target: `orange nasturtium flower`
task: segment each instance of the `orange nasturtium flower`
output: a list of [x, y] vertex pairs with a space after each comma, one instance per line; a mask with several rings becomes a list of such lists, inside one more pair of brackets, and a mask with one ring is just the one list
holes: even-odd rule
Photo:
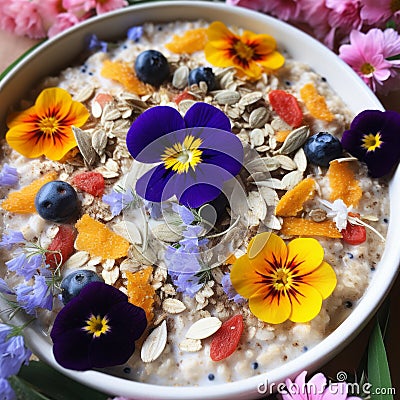
[[310, 238], [297, 238], [286, 244], [278, 235], [265, 232], [255, 236], [249, 243], [247, 253], [238, 259], [232, 267], [230, 275], [233, 286], [238, 293], [249, 300], [249, 306], [252, 313], [260, 320], [274, 324], [282, 323], [288, 319], [292, 321], [301, 323], [309, 321], [316, 317], [322, 306], [322, 300], [327, 298], [333, 291], [337, 282], [334, 270], [327, 262], [323, 261], [324, 250], [317, 240]]
[[7, 123], [9, 129], [6, 135], [7, 142], [10, 146], [21, 154], [29, 158], [35, 158], [44, 155], [49, 159], [54, 160], [60, 160], [73, 148], [77, 145], [72, 131], [71, 126], [81, 127], [89, 117], [89, 113], [83, 104], [73, 100], [71, 96], [66, 90], [57, 87], [44, 89], [38, 96], [33, 106], [21, 112], [11, 114], [8, 118]]
[[247, 30], [240, 36], [232, 32], [220, 21], [216, 21], [211, 23], [207, 31], [208, 41], [204, 50], [207, 61], [216, 66], [221, 67], [227, 67], [234, 66], [252, 79], [259, 79], [264, 66], [268, 70], [275, 70], [281, 67], [284, 63], [285, 59], [276, 49], [277, 45], [275, 39], [271, 36], [267, 34], [256, 34]]

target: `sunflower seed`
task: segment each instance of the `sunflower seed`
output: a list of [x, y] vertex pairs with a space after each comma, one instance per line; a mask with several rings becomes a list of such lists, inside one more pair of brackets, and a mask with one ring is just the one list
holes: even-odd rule
[[271, 127], [275, 130], [273, 131], [287, 131], [292, 130], [292, 127], [285, 122], [280, 118], [279, 117], [275, 117], [272, 121], [271, 123]]
[[119, 119], [121, 116], [121, 112], [115, 107], [114, 103], [109, 102], [111, 103], [108, 103], [104, 106], [103, 111], [101, 118], [101, 122], [103, 125], [108, 121], [113, 121]]
[[241, 97], [239, 93], [235, 91], [229, 90], [223, 90], [216, 94], [214, 98], [216, 98], [215, 99], [219, 105], [232, 105], [237, 103]]
[[258, 91], [254, 91], [256, 92], [252, 92], [245, 95], [240, 99], [239, 104], [243, 106], [247, 106], [255, 103], [262, 98], [262, 93]]
[[126, 259], [122, 261], [120, 265], [120, 269], [121, 273], [126, 272], [136, 272], [140, 269], [140, 265], [136, 262], [135, 262], [131, 259]]
[[179, 106], [178, 106], [180, 111], [184, 113], [186, 113], [191, 106], [196, 103], [196, 101], [187, 99], [188, 100], [183, 100], [179, 102]]
[[303, 172], [301, 171], [296, 170], [289, 173], [285, 175], [282, 179], [282, 185], [284, 190], [290, 190], [296, 186], [303, 178]]
[[92, 140], [92, 146], [98, 155], [101, 156], [104, 154], [105, 149], [107, 145], [108, 138], [106, 133], [104, 130], [100, 129], [93, 132], [91, 142]]
[[141, 358], [143, 362], [147, 363], [155, 361], [163, 352], [167, 343], [167, 325], [165, 319], [158, 327], [154, 329], [146, 339], [143, 344], [141, 350]]
[[197, 321], [190, 327], [185, 336], [188, 339], [203, 339], [208, 337], [215, 333], [222, 325], [222, 321], [215, 317], [210, 317], [206, 318], [202, 318]]
[[252, 130], [249, 135], [250, 139], [250, 143], [252, 148], [263, 145], [264, 141], [264, 134], [262, 130], [257, 128]]
[[292, 131], [286, 138], [281, 147], [278, 151], [278, 153], [283, 154], [289, 154], [301, 147], [305, 142], [309, 136], [310, 130], [308, 126], [302, 126]]
[[307, 166], [307, 159], [304, 151], [303, 148], [299, 148], [297, 152], [295, 154], [293, 160], [296, 164], [297, 165], [297, 169], [304, 172], [306, 170]]
[[91, 143], [91, 136], [88, 132], [74, 126], [72, 126], [72, 130], [77, 143], [79, 149], [86, 164], [90, 166], [95, 162], [96, 158], [96, 153]]
[[257, 218], [262, 222], [265, 218], [267, 213], [267, 209], [266, 204], [260, 193], [256, 191], [251, 191], [248, 196], [247, 200], [249, 205], [249, 207]]
[[267, 187], [273, 189], [279, 190], [283, 190], [284, 188], [283, 184], [282, 183], [279, 179], [274, 178], [270, 178], [263, 181], [256, 181], [252, 183], [254, 184], [261, 187]]
[[261, 153], [265, 152], [269, 150], [269, 146], [265, 145], [263, 145], [261, 146], [255, 147], [255, 150], [260, 153]]
[[186, 307], [183, 302], [177, 299], [169, 298], [163, 301], [162, 305], [162, 309], [166, 312], [170, 314], [178, 314], [182, 312], [186, 309]]
[[251, 112], [249, 118], [249, 123], [251, 128], [259, 128], [263, 126], [267, 121], [269, 117], [269, 111], [264, 107], [258, 107]]
[[180, 66], [174, 73], [172, 81], [172, 85], [176, 88], [179, 89], [183, 89], [188, 85], [188, 81], [189, 69], [187, 66]]
[[201, 350], [202, 346], [201, 341], [198, 339], [184, 339], [179, 345], [180, 350], [188, 352], [196, 352]]
[[296, 163], [290, 158], [288, 156], [282, 155], [277, 155], [272, 158], [278, 161], [276, 162], [279, 162], [281, 168], [291, 171], [291, 170], [295, 170], [297, 167]]
[[327, 217], [327, 213], [325, 210], [321, 209], [317, 208], [319, 209], [314, 209], [310, 211], [309, 215], [311, 219], [315, 222], [320, 222], [325, 221]]

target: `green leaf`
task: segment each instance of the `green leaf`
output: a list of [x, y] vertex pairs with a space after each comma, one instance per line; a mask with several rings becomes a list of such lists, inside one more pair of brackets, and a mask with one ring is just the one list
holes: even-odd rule
[[368, 353], [368, 380], [371, 385], [371, 400], [393, 400], [392, 387], [391, 378], [386, 353], [379, 321], [377, 320], [369, 340]]
[[[51, 399], [64, 400], [88, 400], [105, 400], [109, 397], [107, 395], [96, 390], [85, 386], [69, 378], [48, 366], [44, 362], [31, 361], [28, 366], [23, 366], [19, 372], [18, 377], [21, 378], [35, 390], [43, 395]], [[46, 397], [42, 397], [39, 399], [48, 399]], [[26, 398], [26, 400], [31, 400], [31, 398]], [[32, 398], [32, 400], [36, 400], [36, 398]]]
[[13, 377], [8, 378], [9, 382], [15, 393], [18, 400], [52, 400], [46, 397], [39, 393], [31, 387], [22, 379], [16, 376], [11, 376]]
[[28, 50], [18, 58], [1, 73], [0, 74], [0, 81], [9, 73], [12, 68], [13, 68], [29, 54], [35, 49], [39, 46], [44, 42], [44, 40], [38, 43]]
[[396, 22], [393, 20], [389, 20], [386, 24], [386, 29], [391, 29], [389, 28], [396, 30]]

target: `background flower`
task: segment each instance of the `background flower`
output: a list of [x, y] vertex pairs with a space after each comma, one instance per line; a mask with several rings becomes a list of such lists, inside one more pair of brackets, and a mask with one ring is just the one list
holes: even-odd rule
[[135, 342], [143, 333], [147, 324], [145, 313], [143, 309], [128, 302], [128, 297], [118, 289], [101, 282], [93, 282], [84, 287], [77, 297], [73, 298], [57, 315], [51, 333], [51, 337], [53, 341], [53, 353], [58, 363], [63, 367], [76, 370], [86, 370], [96, 367], [100, 368], [123, 364], [128, 360], [135, 350]]
[[5, 163], [2, 168], [0, 172], [0, 186], [13, 186], [17, 184], [19, 180], [19, 176], [16, 168], [10, 166], [6, 163]]
[[281, 323], [289, 319], [294, 322], [306, 322], [312, 320], [320, 311], [322, 304], [322, 300], [330, 296], [336, 285], [336, 274], [330, 265], [323, 261], [324, 251], [321, 245], [315, 239], [307, 238], [294, 239], [286, 246], [285, 242], [277, 235], [265, 232], [257, 235], [250, 242], [246, 254], [236, 260], [231, 269], [231, 279], [233, 286], [238, 293], [249, 300], [249, 308], [256, 317], [265, 322], [276, 324]]

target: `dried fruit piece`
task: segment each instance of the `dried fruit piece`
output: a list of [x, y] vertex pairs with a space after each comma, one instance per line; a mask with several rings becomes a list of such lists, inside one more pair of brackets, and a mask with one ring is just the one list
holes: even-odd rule
[[269, 94], [269, 101], [272, 107], [279, 117], [289, 125], [293, 127], [297, 127], [301, 125], [303, 118], [303, 114], [301, 109], [295, 96], [283, 90], [272, 90]]
[[353, 205], [356, 208], [362, 196], [362, 190], [358, 181], [355, 176], [352, 166], [350, 162], [340, 162], [334, 159], [330, 164], [327, 174], [331, 190], [330, 201], [333, 201], [341, 198], [347, 206]]
[[182, 36], [174, 35], [171, 42], [164, 45], [170, 51], [174, 53], [183, 54], [181, 53], [191, 54], [197, 51], [203, 50], [207, 42], [207, 28], [197, 28], [195, 29], [187, 30]]
[[155, 290], [150, 283], [150, 279], [152, 274], [153, 268], [150, 266], [144, 269], [134, 273], [127, 271], [126, 274], [128, 282], [127, 284], [128, 298], [129, 302], [135, 305], [144, 309], [148, 323], [150, 323], [154, 317], [153, 310], [154, 298], [155, 294]]
[[231, 265], [234, 264], [237, 259], [235, 255], [233, 254], [232, 254], [226, 259], [225, 264]]
[[319, 94], [313, 83], [308, 83], [300, 89], [300, 95], [306, 107], [312, 116], [319, 119], [329, 122], [333, 121], [335, 117], [329, 110], [324, 97]]
[[336, 227], [336, 224], [330, 220], [326, 220], [322, 222], [314, 222], [314, 221], [301, 218], [293, 217], [285, 217], [281, 228], [280, 233], [286, 236], [321, 236], [333, 238], [340, 238], [343, 236]]
[[[76, 236], [76, 231], [72, 226], [66, 225], [60, 225], [57, 233], [48, 247], [45, 260], [46, 264], [50, 266], [50, 269], [56, 269], [59, 265], [63, 265], [70, 257], [74, 251], [74, 244]], [[58, 253], [50, 253], [54, 251]]]
[[77, 250], [87, 251], [92, 257], [100, 256], [103, 259], [116, 259], [127, 256], [128, 250], [130, 245], [128, 241], [110, 230], [102, 223], [92, 218], [85, 213], [79, 221], [75, 225], [78, 231], [78, 234], [75, 245]]
[[238, 314], [223, 323], [219, 330], [214, 334], [210, 347], [210, 356], [213, 361], [219, 361], [224, 359], [230, 356], [236, 349], [238, 345], [244, 328], [243, 319], [242, 315]]
[[175, 96], [173, 100], [178, 106], [180, 102], [184, 100], [193, 100], [195, 99], [194, 96], [186, 91], [184, 91], [177, 95], [176, 98]]
[[137, 78], [132, 68], [129, 64], [119, 61], [104, 60], [101, 75], [107, 79], [111, 79], [118, 82], [124, 86], [127, 90], [138, 95], [144, 95], [148, 93], [146, 85]]
[[287, 137], [290, 133], [292, 131], [288, 130], [284, 130], [276, 132], [275, 137], [276, 141], [279, 142], [284, 142]]
[[96, 197], [103, 195], [105, 186], [104, 176], [98, 172], [92, 171], [85, 171], [76, 175], [72, 179], [72, 184], [79, 189], [88, 193]]
[[275, 212], [276, 215], [285, 217], [292, 216], [296, 216], [303, 208], [303, 204], [308, 200], [313, 197], [315, 189], [315, 183], [314, 179], [310, 178], [306, 178], [299, 183], [292, 189], [286, 192], [279, 201], [276, 207]]
[[[358, 245], [366, 241], [366, 229], [364, 226], [351, 224], [352, 223], [348, 222], [346, 228], [340, 231], [343, 237], [343, 241], [351, 245]], [[358, 214], [353, 213], [349, 213], [349, 216], [356, 217], [360, 218], [360, 215]]]
[[42, 186], [51, 181], [54, 181], [57, 177], [57, 173], [54, 171], [48, 173], [43, 177], [32, 182], [32, 183], [18, 191], [11, 192], [6, 199], [2, 202], [1, 206], [4, 210], [20, 214], [25, 214], [32, 213], [36, 212], [35, 205], [35, 198]]

